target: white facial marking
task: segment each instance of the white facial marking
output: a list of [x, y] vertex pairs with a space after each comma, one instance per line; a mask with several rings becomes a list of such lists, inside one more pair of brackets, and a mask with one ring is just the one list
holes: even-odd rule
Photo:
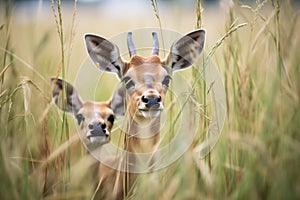
[[92, 143], [99, 143], [104, 144], [102, 143], [107, 143], [109, 142], [109, 138], [107, 137], [111, 134], [110, 133], [106, 128], [105, 130], [105, 135], [101, 135], [103, 134], [99, 135], [98, 134], [96, 135], [91, 133], [91, 131], [88, 131], [86, 135], [86, 136], [90, 141]]
[[148, 119], [148, 118], [152, 119], [150, 118], [155, 118], [159, 116], [161, 112], [161, 110], [152, 110], [144, 111], [146, 110], [141, 110], [141, 112], [143, 116], [143, 117]]

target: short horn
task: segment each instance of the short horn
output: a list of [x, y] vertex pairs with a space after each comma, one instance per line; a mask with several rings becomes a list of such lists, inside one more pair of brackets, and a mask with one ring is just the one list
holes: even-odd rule
[[132, 56], [137, 54], [133, 41], [132, 36], [132, 32], [128, 32], [127, 39], [128, 50], [129, 52], [130, 57], [132, 57]]
[[159, 55], [159, 42], [158, 37], [156, 32], [152, 32], [153, 40], [153, 44], [152, 55]]

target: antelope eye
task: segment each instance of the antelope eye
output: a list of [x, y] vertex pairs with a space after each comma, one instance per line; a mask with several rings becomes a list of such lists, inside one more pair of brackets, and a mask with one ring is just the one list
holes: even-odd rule
[[135, 82], [134, 84], [133, 79], [132, 81], [130, 77], [124, 77], [122, 81], [126, 84], [125, 85], [126, 89], [129, 89], [135, 86]]
[[110, 115], [107, 119], [107, 121], [108, 121], [112, 124], [113, 124], [115, 119], [114, 115]]
[[79, 125], [83, 124], [81, 123], [84, 122], [85, 119], [83, 115], [82, 114], [78, 114], [74, 117], [76, 117], [78, 124]]
[[170, 80], [172, 79], [171, 76], [167, 75], [167, 77], [166, 75], [162, 82], [162, 86], [163, 85], [167, 87], [169, 87]]
[[131, 88], [135, 86], [134, 82], [131, 80], [129, 80], [126, 84], [126, 89], [127, 89]]

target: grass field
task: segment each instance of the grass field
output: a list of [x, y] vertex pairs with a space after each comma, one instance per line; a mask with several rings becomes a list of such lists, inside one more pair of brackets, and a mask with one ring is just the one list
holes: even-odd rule
[[[298, 34], [300, 30], [300, 5], [292, 1], [222, 1], [217, 4], [206, 4], [202, 2], [202, 8], [195, 6], [199, 2], [169, 1], [157, 1], [158, 11], [153, 8], [153, 1], [104, 1], [98, 4], [66, 3], [59, 4], [51, 1], [40, 1], [33, 3], [18, 4], [6, 1], [0, 3], [0, 185], [0, 199], [91, 199], [97, 182], [93, 167], [96, 161], [87, 152], [77, 136], [76, 124], [71, 116], [58, 110], [51, 101], [51, 92], [50, 77], [59, 76], [74, 84], [77, 80], [78, 72], [87, 58], [83, 37], [84, 33], [94, 33], [110, 38], [123, 32], [146, 27], [159, 27], [176, 31], [183, 34], [191, 31], [198, 27], [206, 28], [207, 34], [205, 52], [215, 64], [223, 82], [226, 93], [226, 120], [219, 141], [208, 156], [203, 159], [195, 159], [194, 153], [197, 146], [202, 142], [207, 130], [212, 109], [208, 86], [201, 80], [197, 83], [195, 95], [201, 110], [199, 130], [193, 143], [181, 158], [168, 167], [154, 173], [140, 175], [136, 183], [136, 188], [128, 199], [300, 199], [300, 38]], [[104, 73], [95, 93], [81, 87], [80, 94], [85, 99], [94, 98], [99, 101], [108, 99], [112, 92], [112, 85], [116, 85], [118, 81], [113, 75]], [[196, 76], [192, 69], [182, 73], [192, 83]], [[93, 68], [93, 75], [101, 72]], [[169, 125], [165, 132], [173, 130]], [[113, 136], [116, 142], [119, 136]], [[175, 107], [173, 112], [179, 109]]]

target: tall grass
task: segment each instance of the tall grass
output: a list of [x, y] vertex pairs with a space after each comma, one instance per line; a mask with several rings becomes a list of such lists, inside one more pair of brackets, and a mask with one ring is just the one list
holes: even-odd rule
[[[61, 1], [57, 0], [56, 3], [52, 0], [51, 1], [51, 5], [54, 16], [55, 21], [59, 39], [60, 43], [61, 61], [59, 66], [57, 70], [57, 78], [61, 74], [62, 79], [66, 80], [66, 73], [68, 69], [71, 56], [72, 50], [73, 39], [75, 34], [75, 29], [74, 25], [76, 14], [76, 1], [74, 1], [74, 8], [72, 16], [72, 21], [70, 35], [70, 39], [68, 49], [66, 49], [65, 35], [63, 23], [62, 8]], [[70, 180], [70, 148], [66, 148], [66, 153], [63, 158], [62, 166], [65, 165], [65, 170], [62, 170], [62, 172], [65, 172], [64, 178], [65, 183], [62, 186], [65, 193], [67, 190], [67, 185]], [[60, 136], [60, 143], [64, 140], [70, 140], [69, 124], [67, 118], [67, 113], [63, 112], [62, 124]], [[62, 92], [64, 101], [63, 106], [67, 108], [67, 97], [65, 92]], [[66, 89], [66, 85], [64, 82], [62, 90], [65, 91]], [[66, 54], [69, 53], [69, 55]]]
[[[215, 42], [206, 42], [206, 57], [215, 62], [222, 75], [227, 96], [227, 119], [220, 140], [211, 152], [208, 160], [209, 170], [203, 169], [192, 154], [194, 148], [203, 141], [211, 113], [209, 88], [196, 72], [192, 77], [186, 76], [195, 90], [190, 95], [197, 100], [201, 111], [199, 132], [193, 144], [181, 158], [170, 166], [154, 173], [139, 176], [130, 198], [137, 199], [300, 199], [300, 137], [299, 133], [300, 111], [300, 69], [300, 38], [297, 34], [300, 26], [299, 9], [293, 1], [258, 1], [249, 5], [236, 2], [225, 10], [225, 24]], [[0, 195], [2, 199], [91, 199], [98, 182], [94, 165], [96, 161], [86, 153], [79, 140], [75, 128], [75, 124], [68, 115], [60, 113], [51, 102], [51, 87], [48, 82], [49, 73], [69, 79], [68, 72], [74, 69], [70, 65], [72, 58], [79, 62], [72, 54], [75, 50], [76, 16], [77, 12], [76, 3], [70, 15], [65, 14], [60, 1], [52, 2], [55, 25], [59, 34], [41, 28], [39, 34], [40, 40], [33, 41], [35, 45], [22, 45], [30, 36], [25, 37], [22, 44], [17, 43], [20, 30], [25, 33], [26, 29], [13, 25], [18, 21], [14, 12], [14, 5], [8, 2], [0, 4], [0, 61], [1, 65], [0, 117]], [[206, 28], [207, 24], [206, 12], [210, 12], [201, 1], [196, 1], [196, 28]], [[151, 1], [159, 24], [166, 24], [159, 15], [156, 1]], [[181, 109], [175, 104], [172, 113], [176, 113]], [[66, 23], [71, 18], [71, 28], [67, 28]], [[52, 58], [53, 49], [57, 51], [56, 58]], [[176, 117], [170, 116], [171, 125]], [[207, 37], [209, 40], [212, 34], [208, 31]]]

